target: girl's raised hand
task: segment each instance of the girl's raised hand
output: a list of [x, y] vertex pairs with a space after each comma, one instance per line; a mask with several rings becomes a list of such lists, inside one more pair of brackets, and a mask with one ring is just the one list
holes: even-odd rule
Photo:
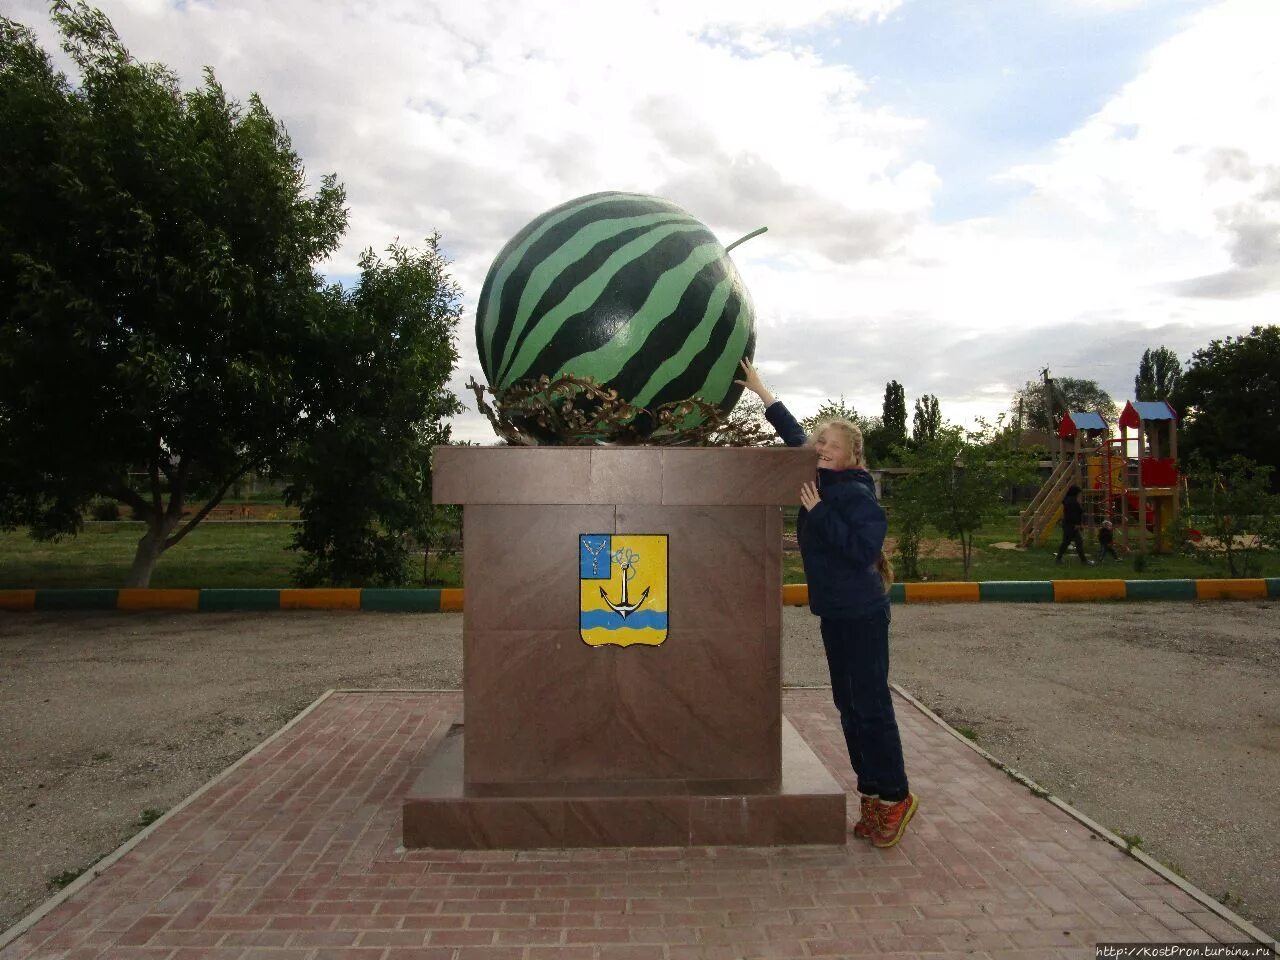
[[774, 401], [774, 397], [763, 382], [754, 366], [745, 359], [739, 362], [745, 379], [735, 380], [735, 383], [758, 395], [767, 407]]

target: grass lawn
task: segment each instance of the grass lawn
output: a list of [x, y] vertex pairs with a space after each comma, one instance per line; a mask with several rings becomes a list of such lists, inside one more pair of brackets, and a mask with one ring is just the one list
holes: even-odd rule
[[[151, 581], [151, 587], [180, 588], [274, 588], [294, 586], [293, 575], [299, 556], [288, 549], [294, 525], [287, 523], [204, 523], [160, 557]], [[29, 538], [24, 531], [0, 533], [0, 588], [120, 587], [129, 571], [137, 542], [145, 530], [142, 523], [124, 521], [111, 523], [87, 523], [81, 535], [54, 543], [40, 543]], [[433, 565], [432, 575], [446, 582], [428, 584], [432, 586], [460, 586], [461, 560], [456, 557]], [[421, 578], [421, 557], [410, 567], [414, 576]]]
[[[298, 556], [288, 549], [293, 527], [288, 523], [206, 523], [161, 557], [152, 580], [153, 587], [291, 587]], [[55, 543], [38, 543], [21, 531], [0, 534], [0, 588], [117, 587], [123, 583], [143, 528], [140, 523], [123, 521], [114, 523], [88, 523], [81, 535]], [[1224, 564], [1207, 564], [1182, 556], [1148, 556], [1145, 570], [1137, 571], [1132, 559], [1085, 567], [1073, 558], [1055, 566], [1056, 534], [1052, 544], [1024, 551], [995, 548], [994, 543], [1017, 540], [1017, 519], [1009, 518], [980, 532], [976, 538], [971, 580], [1152, 579], [1228, 576]], [[928, 530], [921, 563], [923, 577], [931, 581], [963, 579], [957, 547]], [[430, 586], [461, 586], [461, 557], [432, 562]], [[784, 553], [784, 583], [805, 581], [798, 552]], [[1280, 558], [1273, 555], [1264, 558], [1263, 576], [1280, 576]], [[422, 566], [420, 556], [411, 562], [412, 585], [421, 586]]]
[[[1015, 543], [1019, 537], [1017, 516], [1010, 516], [979, 531], [975, 536], [970, 580], [1130, 579], [1161, 579], [1229, 577], [1225, 561], [1209, 563], [1194, 558], [1173, 554], [1147, 556], [1145, 570], [1136, 570], [1133, 558], [1120, 549], [1120, 535], [1117, 531], [1117, 546], [1123, 561], [1112, 560], [1090, 566], [1081, 565], [1072, 550], [1059, 567], [1054, 561], [1061, 533], [1057, 529], [1048, 544], [1024, 550], [998, 549], [995, 543]], [[945, 540], [935, 529], [927, 528], [920, 563], [922, 578], [932, 581], [957, 581], [964, 578], [958, 543]], [[786, 553], [784, 557], [784, 582], [803, 582], [805, 578], [798, 553]], [[1264, 556], [1262, 576], [1280, 576], [1280, 556]], [[1086, 534], [1086, 553], [1092, 560], [1097, 550], [1096, 541]], [[789, 533], [794, 530], [794, 514], [789, 512], [786, 526]], [[898, 558], [893, 557], [896, 572], [901, 579]], [[896, 535], [890, 514], [890, 538]]]

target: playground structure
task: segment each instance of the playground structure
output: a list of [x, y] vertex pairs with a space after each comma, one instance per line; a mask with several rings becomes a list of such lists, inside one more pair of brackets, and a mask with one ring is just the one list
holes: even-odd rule
[[1056, 432], [1058, 442], [1052, 472], [1020, 517], [1020, 541], [1023, 546], [1044, 545], [1052, 539], [1061, 521], [1063, 500], [1070, 486], [1079, 486], [1085, 526], [1091, 530], [1110, 520], [1127, 550], [1161, 552], [1169, 548], [1168, 531], [1180, 510], [1183, 479], [1177, 468], [1177, 417], [1166, 401], [1127, 401], [1119, 419], [1120, 437], [1112, 438], [1107, 424], [1097, 412], [1065, 411]]

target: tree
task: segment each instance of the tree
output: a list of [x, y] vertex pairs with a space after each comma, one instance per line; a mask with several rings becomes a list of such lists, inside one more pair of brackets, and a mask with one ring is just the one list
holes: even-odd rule
[[[332, 352], [328, 326], [331, 301], [312, 265], [336, 249], [346, 223], [343, 191], [332, 174], [312, 193], [286, 133], [255, 94], [246, 107], [228, 98], [209, 69], [200, 88], [183, 92], [171, 70], [132, 59], [104, 14], [58, 1], [51, 14], [80, 77], [77, 85], [55, 70], [29, 29], [0, 18], [0, 300], [0, 526], [28, 525], [33, 536], [51, 538], [78, 532], [83, 511], [96, 495], [120, 499], [146, 524], [126, 585], [146, 586], [160, 554], [183, 540], [246, 472], [270, 470], [324, 419], [315, 404]], [[131, 470], [143, 476], [139, 490], [129, 483]], [[204, 504], [187, 517], [189, 503], [201, 500]]]
[[1176, 392], [1180, 377], [1181, 369], [1177, 354], [1170, 349], [1162, 346], [1154, 350], [1148, 349], [1144, 351], [1134, 383], [1135, 398], [1140, 401], [1150, 401], [1171, 400]]
[[[1052, 432], [1057, 429], [1063, 412], [1067, 410], [1097, 412], [1108, 424], [1116, 424], [1119, 408], [1106, 390], [1093, 380], [1065, 377], [1043, 381], [1028, 381], [1015, 394], [1011, 403], [1011, 411], [1015, 417], [1021, 416], [1021, 427]], [[1050, 408], [1054, 412], [1051, 419], [1049, 414]]]
[[755, 435], [759, 437], [758, 443], [762, 445], [773, 444], [777, 436], [765, 417], [765, 407], [760, 397], [753, 392], [744, 390], [728, 417], [726, 421], [726, 428], [746, 436]]
[[[896, 535], [896, 546], [895, 555], [901, 580], [918, 580], [921, 574], [920, 565], [920, 546], [926, 521], [923, 499], [919, 490], [912, 489], [910, 475], [897, 479], [890, 515], [893, 530]], [[910, 453], [901, 447], [895, 449], [902, 458], [910, 457]]]
[[936, 396], [929, 394], [925, 394], [915, 402], [912, 432], [912, 443], [917, 445], [930, 443], [938, 436], [943, 424], [939, 402]]
[[1194, 353], [1180, 380], [1173, 404], [1183, 418], [1179, 426], [1180, 453], [1187, 457], [1196, 452], [1210, 465], [1217, 465], [1238, 454], [1273, 468], [1271, 479], [1273, 491], [1280, 476], [1280, 326], [1254, 327], [1247, 335], [1216, 340]]
[[399, 585], [409, 578], [410, 535], [422, 540], [435, 532], [429, 466], [432, 447], [450, 442], [449, 417], [463, 409], [447, 385], [457, 359], [454, 334], [461, 310], [459, 289], [450, 278], [435, 235], [420, 252], [393, 244], [386, 262], [367, 250], [360, 261], [361, 277], [352, 291], [329, 287], [328, 331], [322, 364], [329, 374], [317, 387], [316, 408], [327, 411], [308, 440], [300, 444], [288, 469], [291, 481], [285, 492], [286, 502], [300, 505], [301, 521], [291, 548], [305, 553], [297, 578], [302, 585], [332, 584], [356, 586]]
[[1008, 436], [1000, 423], [993, 427], [979, 421], [978, 429], [972, 431], [949, 425], [939, 428], [933, 437], [917, 441], [903, 463], [914, 471], [900, 478], [895, 486], [894, 511], [901, 509], [908, 524], [914, 516], [917, 533], [922, 521], [930, 523], [945, 535], [958, 541], [961, 547], [964, 579], [968, 580], [972, 565], [974, 535], [988, 521], [999, 517], [1007, 506], [1012, 487], [1035, 477], [1035, 460], [1032, 454], [1018, 449], [1001, 438]]
[[1206, 538], [1197, 543], [1186, 540], [1190, 519], [1182, 515], [1183, 528], [1178, 535], [1199, 559], [1211, 562], [1220, 557], [1224, 561], [1229, 577], [1256, 577], [1262, 575], [1261, 556], [1280, 546], [1280, 496], [1269, 492], [1271, 467], [1234, 454], [1214, 467], [1198, 456], [1192, 458], [1188, 472], [1195, 514], [1194, 520]]
[[886, 385], [882, 411], [882, 421], [886, 434], [889, 445], [900, 446], [905, 444], [907, 437], [907, 412], [904, 387], [894, 379]]
[[842, 394], [837, 400], [827, 400], [822, 403], [815, 414], [800, 421], [806, 432], [811, 434], [818, 425], [825, 421], [836, 419], [842, 419], [861, 427], [863, 421], [854, 407], [847, 403]]

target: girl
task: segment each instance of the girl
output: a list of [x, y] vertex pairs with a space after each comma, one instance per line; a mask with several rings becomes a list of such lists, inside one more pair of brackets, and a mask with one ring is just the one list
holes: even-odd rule
[[[898, 727], [888, 684], [890, 612], [887, 593], [893, 574], [882, 548], [888, 524], [863, 461], [863, 437], [858, 427], [840, 419], [818, 425], [810, 442], [818, 454], [817, 479], [802, 486], [797, 533], [808, 586], [811, 613], [818, 615], [834, 696], [861, 799], [861, 817], [853, 832], [882, 848], [896, 845], [918, 806], [918, 798], [909, 791]], [[768, 419], [789, 447], [806, 444], [805, 431], [764, 385], [754, 367], [743, 360], [744, 380], [735, 381], [760, 396]]]

